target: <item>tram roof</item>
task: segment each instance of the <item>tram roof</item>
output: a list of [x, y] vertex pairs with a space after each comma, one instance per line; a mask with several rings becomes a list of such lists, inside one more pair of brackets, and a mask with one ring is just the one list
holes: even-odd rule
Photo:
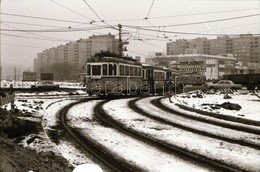
[[167, 68], [158, 66], [154, 66], [146, 64], [142, 64], [143, 68], [146, 69], [153, 69], [162, 70], [174, 72], [178, 72], [178, 70], [174, 69]]
[[132, 57], [122, 56], [124, 57], [116, 56], [96, 56], [92, 57], [93, 58], [87, 60], [87, 62], [109, 62], [122, 63], [136, 65], [141, 65], [141, 63], [136, 60], [131, 58]]

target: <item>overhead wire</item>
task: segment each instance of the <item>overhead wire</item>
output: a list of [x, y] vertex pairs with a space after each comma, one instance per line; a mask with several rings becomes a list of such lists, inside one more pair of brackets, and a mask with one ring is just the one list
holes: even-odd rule
[[144, 19], [148, 19], [149, 15], [154, 3], [154, 0], [152, 0], [152, 3], [146, 16]]
[[[201, 24], [209, 23], [218, 22], [233, 20], [239, 19], [252, 17], [259, 16], [260, 16], [260, 13], [255, 14], [247, 15], [246, 15], [234, 17], [226, 18], [211, 20], [196, 22], [184, 23], [176, 24], [168, 25], [164, 25], [152, 26], [153, 27], [170, 27], [183, 26], [187, 26]], [[142, 28], [147, 28], [152, 27], [150, 26], [138, 26]], [[125, 25], [123, 26], [128, 27], [135, 27], [137, 26]]]
[[14, 14], [8, 13], [0, 13], [2, 15], [12, 16], [17, 17], [30, 18], [42, 20], [56, 21], [59, 22], [73, 23], [80, 24], [86, 24], [91, 25], [90, 23], [77, 21], [67, 20], [59, 19], [51, 18], [39, 17], [27, 15]]
[[5, 23], [16, 24], [21, 25], [36, 26], [40, 26], [41, 28], [41, 26], [53, 28], [57, 28], [62, 29], [67, 28], [65, 27], [58, 26], [48, 25], [39, 24], [31, 23], [18, 22], [8, 21], [1, 21], [0, 23]]
[[[209, 12], [193, 13], [183, 14], [177, 15], [163, 16], [153, 17], [149, 17], [150, 20], [157, 19], [169, 18], [182, 17], [189, 16], [200, 15], [204, 15], [215, 14], [222, 13], [237, 12], [244, 11], [255, 10], [259, 10], [259, 8], [248, 8], [246, 9], [241, 9], [231, 10], [217, 11]], [[125, 19], [109, 20], [105, 20], [108, 22], [129, 21], [140, 21], [144, 20], [140, 18], [135, 18], [137, 19]]]
[[100, 21], [113, 29], [118, 30], [120, 30], [115, 27], [105, 22], [106, 21], [102, 19], [96, 12], [88, 3], [86, 0], [83, 0], [85, 3], [92, 11], [97, 17]]
[[[253, 15], [241, 16], [237, 17], [222, 19], [207, 21], [201, 22], [185, 23], [172, 25], [158, 26], [153, 26], [155, 25], [151, 26], [157, 29], [153, 30], [155, 29], [142, 28], [145, 27], [150, 27], [148, 26], [136, 26], [130, 27], [132, 26], [123, 25], [124, 27], [133, 28], [131, 29], [136, 28], [138, 27], [139, 31], [139, 36], [140, 34], [140, 30], [153, 31], [151, 32], [162, 33], [171, 33], [179, 35], [205, 35], [211, 36], [212, 34], [199, 33], [185, 32], [177, 32], [169, 31], [165, 30], [165, 27], [181, 26], [185, 26], [199, 24], [203, 24], [207, 22], [214, 22], [231, 20], [243, 18], [256, 16], [260, 15], [260, 14], [255, 14]], [[153, 1], [148, 12], [146, 17], [150, 19], [155, 19], [173, 17], [178, 17], [191, 15], [206, 14], [222, 13], [227, 12], [242, 11], [255, 9], [259, 9], [260, 8], [244, 9], [236, 10], [220, 11], [200, 13], [185, 14], [181, 15], [169, 16], [153, 17], [149, 17], [150, 12], [152, 8], [154, 1], [154, 0]], [[24, 30], [20, 29], [11, 30], [13, 29], [5, 30], [1, 30], [4, 31], [8, 31], [35, 32], [67, 32], [80, 31], [84, 31], [84, 29], [82, 28], [63, 28], [65, 29], [60, 28], [60, 30], [56, 30], [56, 31], [52, 30], [48, 30], [44, 29], [40, 30]], [[49, 18], [30, 16], [21, 15], [17, 14], [1, 13], [2, 15], [6, 15], [20, 17], [33, 18], [37, 19], [54, 21], [71, 23], [84, 24], [94, 24], [92, 23], [81, 22], [75, 21], [65, 20]], [[95, 14], [99, 19], [102, 22], [108, 25], [109, 27], [104, 26], [100, 26], [98, 27], [103, 27], [102, 29], [114, 28], [114, 26], [110, 25], [103, 20], [102, 19], [94, 10], [90, 5], [87, 4], [85, 0], [83, 0]], [[145, 38], [141, 39], [142, 38], [138, 38], [141, 40], [138, 40], [146, 43], [148, 42], [142, 41], [146, 39]], [[161, 28], [159, 27], [164, 27], [164, 31], [156, 28], [156, 27]], [[121, 21], [130, 21], [127, 19], [125, 20], [118, 20]], [[106, 22], [109, 22], [114, 20], [106, 20]], [[237, 34], [226, 34], [229, 35], [239, 35]], [[9, 34], [4, 34], [7, 36], [12, 36]], [[157, 37], [155, 36], [149, 35], [152, 37]], [[146, 38], [147, 41], [150, 38]], [[99, 22], [100, 21], [95, 21], [95, 22]], [[142, 20], [144, 19], [140, 19], [138, 20]], [[142, 35], [145, 33], [141, 33]], [[220, 34], [218, 35], [222, 35], [224, 34]], [[257, 35], [259, 34], [255, 34], [253, 35]], [[32, 39], [36, 39], [38, 38], [34, 38]], [[92, 28], [95, 30], [97, 29]], [[65, 5], [64, 8], [66, 8]], [[47, 24], [46, 27], [48, 27]], [[3, 32], [2, 35], [4, 35]], [[49, 0], [52, 1], [54, 0]]]
[[84, 0], [83, 0], [85, 3], [92, 11], [98, 18], [98, 19], [103, 22], [105, 21], [101, 19], [101, 18], [95, 11], [88, 3], [89, 2], [87, 2]]
[[[61, 41], [61, 39], [50, 37], [36, 34], [31, 32], [27, 32], [25, 31], [24, 33], [32, 35], [43, 38], [48, 38], [46, 39], [57, 41]], [[2, 24], [10, 28], [17, 29], [17, 28], [6, 24]], [[63, 43], [65, 40], [62, 40]]]
[[1, 31], [17, 32], [73, 32], [84, 31], [95, 30], [106, 29], [109, 27], [105, 27], [99, 26], [101, 27], [88, 27], [76, 28], [72, 28], [56, 29], [1, 29]]
[[91, 19], [88, 17], [77, 12], [76, 11], [69, 8], [53, 0], [48, 0], [68, 10], [82, 17], [86, 18], [91, 21], [95, 21], [92, 19]]
[[[209, 36], [224, 35], [229, 35], [233, 36], [231, 35], [236, 36], [241, 35], [241, 33], [239, 34], [228, 34], [230, 33], [222, 34], [216, 34], [216, 33], [214, 34], [204, 33], [188, 32], [184, 32], [170, 31], [164, 30], [166, 31], [161, 31], [159, 32], [169, 33], [183, 35], [202, 35]], [[140, 30], [152, 31], [153, 32], [158, 32], [158, 30], [151, 29], [145, 28], [140, 28]], [[257, 33], [255, 34], [251, 34], [254, 35], [260, 35], [260, 32], [259, 34]]]

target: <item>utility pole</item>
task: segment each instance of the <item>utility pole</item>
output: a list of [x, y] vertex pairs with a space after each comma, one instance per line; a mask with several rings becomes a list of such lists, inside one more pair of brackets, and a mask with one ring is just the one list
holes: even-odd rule
[[118, 48], [119, 54], [122, 58], [123, 54], [123, 45], [121, 35], [121, 30], [122, 32], [121, 28], [122, 30], [122, 25], [120, 24], [118, 24], [119, 32], [119, 44]]

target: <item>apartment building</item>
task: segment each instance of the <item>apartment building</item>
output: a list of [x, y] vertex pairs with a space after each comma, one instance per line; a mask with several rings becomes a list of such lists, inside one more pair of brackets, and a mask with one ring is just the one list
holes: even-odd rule
[[254, 36], [250, 34], [244, 34], [246, 35], [234, 36], [228, 36], [226, 35], [217, 37], [216, 39], [199, 38], [187, 40], [188, 39], [180, 39], [173, 42], [167, 43], [167, 55], [190, 54], [199, 54], [218, 55], [222, 55], [233, 54], [233, 55], [241, 65], [240, 71], [245, 71], [245, 73], [250, 71], [252, 72], [260, 70], [260, 36]]
[[147, 58], [145, 59], [146, 63], [157, 66], [163, 66], [169, 68], [177, 69], [180, 73], [198, 73], [204, 76], [205, 76], [205, 78], [210, 80], [214, 79], [218, 79], [222, 78], [223, 75], [228, 74], [232, 74], [236, 73], [236, 64], [237, 60], [232, 55], [228, 56], [211, 55], [199, 54], [184, 54], [182, 55], [176, 55], [158, 56]]
[[81, 39], [74, 42], [71, 42], [44, 50], [37, 54], [37, 58], [34, 59], [34, 72], [39, 74], [45, 72], [50, 72], [54, 73], [55, 80], [78, 80], [80, 74], [85, 73], [84, 67], [86, 60], [92, 56], [96, 53], [102, 51], [109, 51], [113, 52], [118, 53], [118, 41], [114, 35], [109, 34], [105, 35], [95, 35], [91, 36], [87, 39]]

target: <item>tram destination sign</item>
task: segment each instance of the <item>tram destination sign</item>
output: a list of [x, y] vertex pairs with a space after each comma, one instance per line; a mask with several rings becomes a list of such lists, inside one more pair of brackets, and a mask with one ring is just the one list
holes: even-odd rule
[[34, 72], [23, 72], [23, 81], [36, 81], [36, 73]]

